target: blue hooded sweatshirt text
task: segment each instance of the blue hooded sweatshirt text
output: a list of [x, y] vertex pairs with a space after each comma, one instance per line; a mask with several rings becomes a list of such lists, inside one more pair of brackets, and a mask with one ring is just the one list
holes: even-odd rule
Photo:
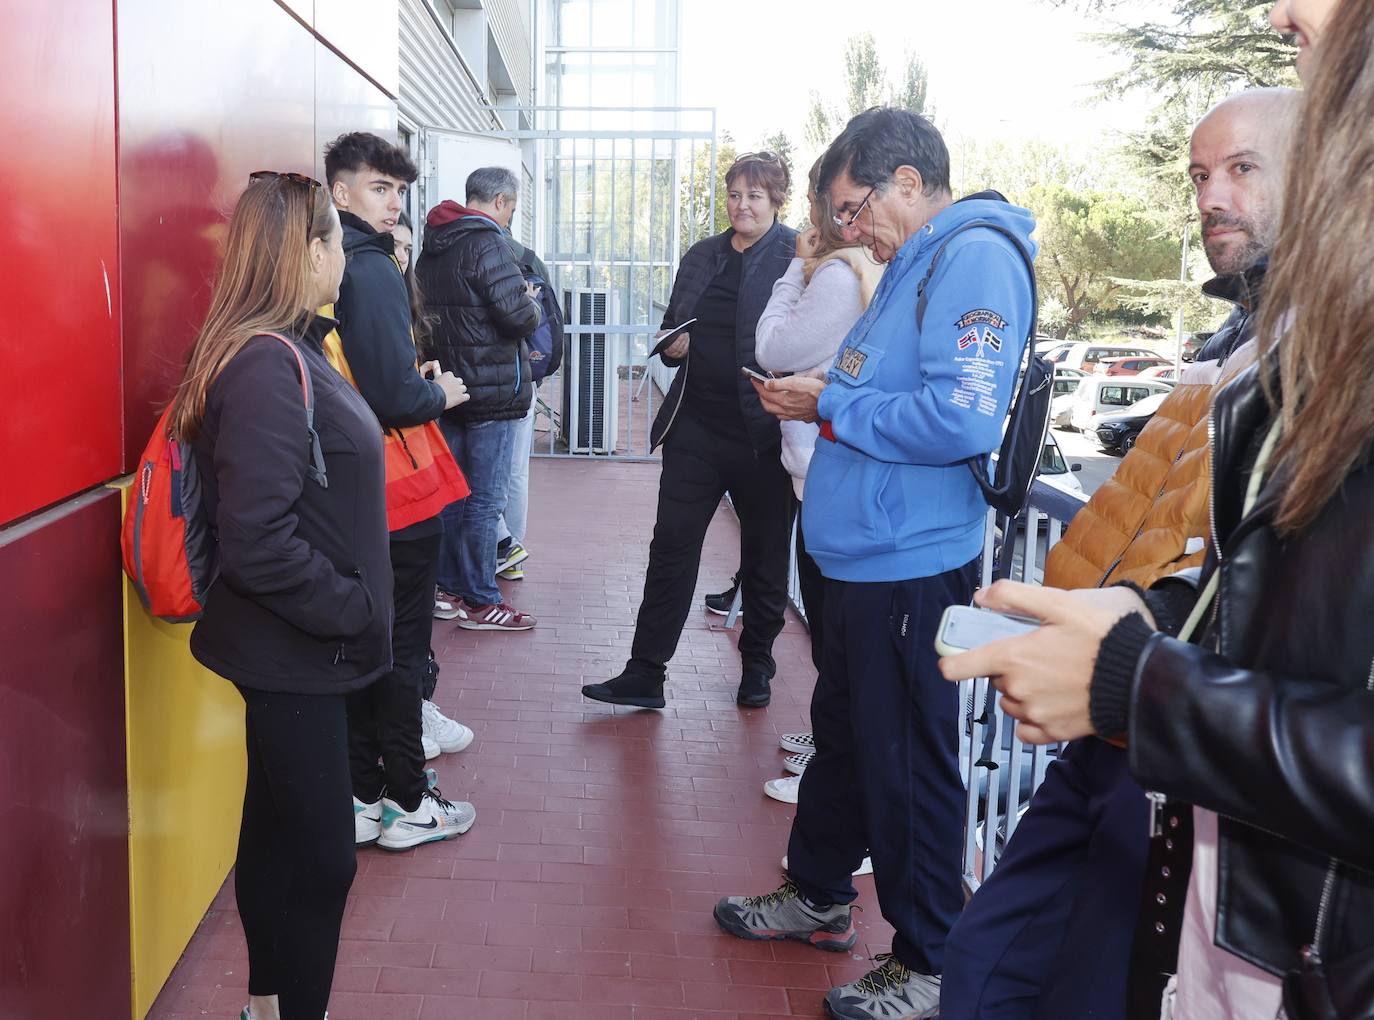
[[963, 224], [979, 220], [996, 222], [1021, 237], [1033, 256], [1034, 217], [1028, 210], [992, 199], [974, 199], [949, 205], [905, 243], [892, 260], [869, 307], [845, 339], [828, 374], [818, 407], [821, 420], [828, 421], [835, 440], [819, 439], [806, 479], [802, 514], [807, 549], [827, 578], [858, 582], [898, 581], [933, 576], [968, 563], [981, 552], [987, 504], [964, 459], [992, 453], [1000, 442], [1032, 315], [1030, 284], [1024, 262], [1009, 239], [990, 229], [968, 229], [952, 239], [930, 281], [921, 330], [916, 325], [917, 289], [941, 243]]

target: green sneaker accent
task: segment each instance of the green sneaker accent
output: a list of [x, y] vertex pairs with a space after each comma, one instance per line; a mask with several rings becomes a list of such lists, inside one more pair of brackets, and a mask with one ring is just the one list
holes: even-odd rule
[[384, 802], [382, 809], [382, 814], [381, 823], [383, 828], [389, 827], [397, 818], [401, 817], [404, 813]]

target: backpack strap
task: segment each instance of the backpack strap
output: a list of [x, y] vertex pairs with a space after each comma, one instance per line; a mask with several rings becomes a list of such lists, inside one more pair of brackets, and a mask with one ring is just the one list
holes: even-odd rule
[[307, 469], [308, 476], [323, 488], [328, 488], [328, 481], [319, 436], [314, 427], [314, 403], [313, 386], [310, 371], [295, 342], [281, 334], [273, 332], [265, 332], [259, 335], [270, 336], [278, 340], [290, 350], [296, 361], [299, 373], [306, 418], [307, 431], [311, 452], [311, 461]]
[[1020, 255], [1027, 269], [1031, 290], [1032, 317], [1028, 337], [1032, 342], [1038, 327], [1038, 293], [1032, 258], [1021, 239], [1009, 229], [992, 221], [970, 221], [954, 231], [941, 243], [917, 289], [918, 300], [916, 314], [917, 330], [922, 328], [924, 314], [928, 301], [928, 286], [947, 247], [957, 236], [969, 230], [983, 228], [995, 231], [1009, 240]]

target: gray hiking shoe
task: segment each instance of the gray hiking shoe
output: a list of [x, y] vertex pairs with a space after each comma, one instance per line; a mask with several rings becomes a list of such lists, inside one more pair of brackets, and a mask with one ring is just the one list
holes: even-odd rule
[[830, 990], [824, 999], [827, 1013], [838, 1020], [925, 1020], [939, 1015], [941, 977], [917, 973], [904, 966], [891, 954], [881, 954], [875, 958], [879, 965], [857, 981]]
[[815, 907], [807, 903], [790, 879], [774, 892], [759, 896], [736, 896], [723, 898], [714, 909], [714, 917], [725, 931], [740, 938], [755, 940], [799, 940], [829, 951], [847, 951], [856, 943], [857, 935], [851, 919], [850, 905]]

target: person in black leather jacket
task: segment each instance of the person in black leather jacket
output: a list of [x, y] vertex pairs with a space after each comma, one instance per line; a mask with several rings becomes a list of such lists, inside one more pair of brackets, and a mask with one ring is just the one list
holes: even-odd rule
[[471, 399], [444, 412], [439, 425], [472, 491], [467, 499], [451, 504], [444, 512], [438, 576], [441, 597], [459, 609], [457, 624], [464, 629], [514, 631], [534, 628], [536, 619], [506, 604], [496, 583], [498, 519], [506, 503], [511, 467], [511, 450], [519, 423], [530, 407], [533, 392], [527, 340], [539, 324], [541, 315], [503, 233], [516, 209], [518, 182], [513, 172], [499, 166], [476, 169], [467, 180], [465, 206], [451, 200], [440, 203], [427, 216], [423, 248], [415, 268], [433, 324], [431, 346], [435, 359], [465, 382]]
[[1057, 592], [999, 583], [979, 598], [984, 606], [1043, 619], [1037, 632], [943, 660], [949, 680], [991, 675], [1022, 737], [1039, 743], [1095, 734], [1128, 742], [1131, 772], [1145, 788], [1194, 807], [1195, 835], [1177, 979], [1165, 1014], [1183, 1020], [1285, 1015], [1292, 1020], [1374, 1017], [1374, 667], [1374, 632], [1367, 615], [1374, 598], [1374, 423], [1364, 388], [1374, 371], [1374, 285], [1366, 266], [1374, 188], [1365, 168], [1374, 157], [1374, 88], [1364, 71], [1374, 54], [1374, 0], [1342, 0], [1336, 4], [1281, 2], [1272, 16], [1279, 28], [1300, 33], [1308, 88], [1281, 231], [1269, 272], [1258, 334], [1266, 354], [1218, 397], [1214, 410], [1213, 524], [1209, 556], [1200, 574], [1167, 577], [1150, 591]]
[[737, 703], [747, 707], [766, 707], [776, 666], [770, 648], [783, 625], [787, 599], [791, 485], [781, 461], [781, 433], [777, 419], [765, 412], [742, 367], [756, 368], [753, 333], [774, 287], [796, 254], [796, 233], [777, 219], [791, 185], [788, 167], [774, 152], [741, 155], [726, 173], [731, 229], [692, 245], [682, 259], [662, 325], [665, 331], [695, 318], [695, 326], [661, 353], [665, 363], [679, 368], [650, 433], [652, 447], [664, 446], [656, 523], [631, 655], [624, 671], [608, 682], [583, 686], [583, 695], [597, 701], [647, 708], [664, 708], [665, 665], [674, 653], [689, 612], [706, 531], [722, 497], [729, 491], [740, 520], [745, 620], [739, 644], [743, 665]]

